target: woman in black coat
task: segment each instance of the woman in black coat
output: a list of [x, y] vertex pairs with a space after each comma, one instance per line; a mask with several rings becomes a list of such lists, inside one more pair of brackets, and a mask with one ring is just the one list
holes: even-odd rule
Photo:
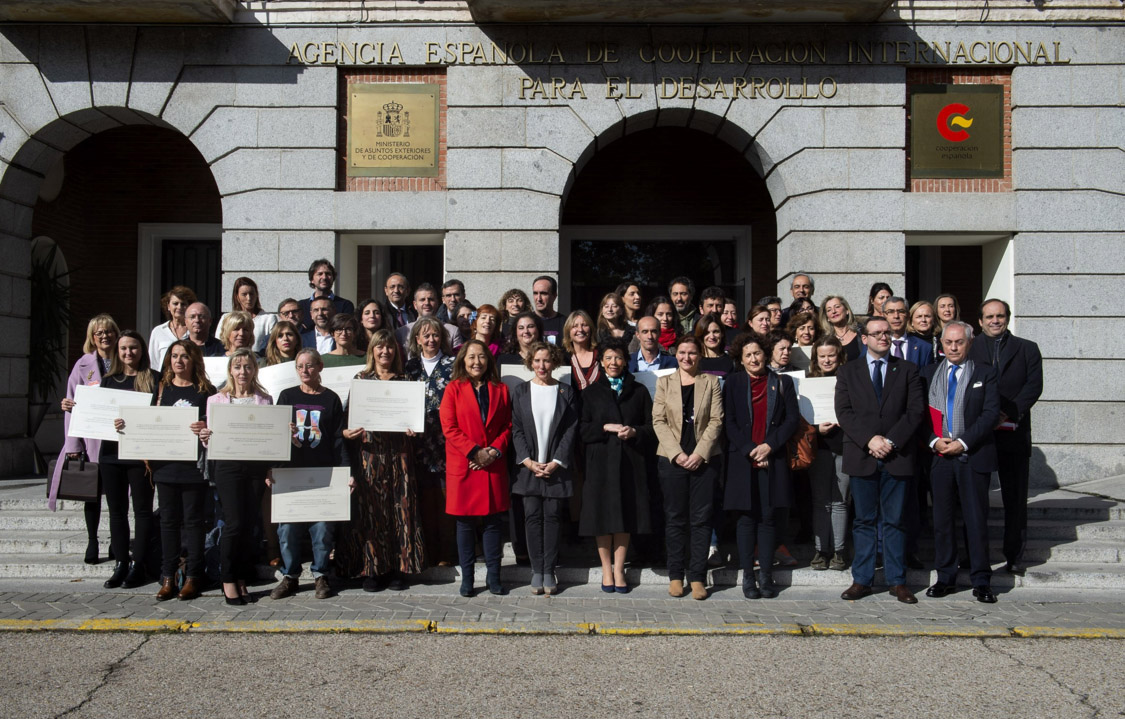
[[602, 347], [601, 365], [604, 372], [583, 391], [580, 436], [585, 444], [585, 480], [579, 530], [582, 536], [595, 536], [602, 569], [602, 591], [628, 593], [624, 565], [630, 534], [648, 534], [651, 530], [650, 523], [646, 459], [655, 438], [651, 425], [652, 403], [648, 392], [627, 370], [628, 348], [619, 338], [613, 338]]
[[517, 385], [511, 390], [513, 454], [517, 469], [511, 490], [513, 495], [520, 495], [523, 507], [527, 546], [532, 570], [531, 589], [533, 594], [549, 596], [557, 590], [556, 568], [558, 557], [558, 541], [562, 510], [573, 493], [570, 467], [572, 460], [578, 416], [576, 391], [554, 379], [551, 372], [562, 363], [563, 355], [559, 348], [542, 341], [531, 344], [525, 366], [535, 374], [532, 379]]
[[[731, 355], [742, 368], [728, 375], [723, 390], [725, 432], [729, 443], [725, 491], [723, 505], [726, 510], [737, 517], [736, 535], [743, 575], [743, 594], [748, 598], [774, 598], [777, 594], [772, 581], [772, 563], [776, 542], [774, 511], [790, 506], [792, 499], [788, 461], [787, 443], [798, 426], [798, 403], [791, 378], [775, 374], [769, 368], [770, 349], [766, 339], [750, 334], [742, 334], [732, 344]], [[753, 564], [755, 541], [760, 559], [760, 580], [755, 582]]]

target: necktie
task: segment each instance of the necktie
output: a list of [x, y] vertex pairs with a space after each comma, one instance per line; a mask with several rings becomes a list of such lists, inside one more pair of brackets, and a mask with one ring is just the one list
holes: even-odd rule
[[957, 365], [952, 365], [949, 373], [948, 382], [946, 416], [946, 422], [951, 434], [956, 392], [957, 386], [957, 372], [959, 368]]
[[873, 364], [872, 380], [877, 401], [881, 402], [883, 387], [883, 379], [881, 370], [882, 360], [876, 360]]
[[902, 359], [906, 359], [903, 353], [902, 346], [906, 340], [893, 340], [893, 356]]
[[405, 310], [404, 308], [399, 308], [397, 313], [398, 317], [397, 323], [399, 327], [404, 326], [407, 322]]

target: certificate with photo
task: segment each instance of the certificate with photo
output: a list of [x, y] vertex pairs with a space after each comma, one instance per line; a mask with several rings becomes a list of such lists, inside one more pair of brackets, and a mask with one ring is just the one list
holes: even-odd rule
[[120, 438], [114, 426], [114, 420], [121, 417], [121, 408], [126, 407], [151, 405], [152, 397], [151, 393], [110, 389], [97, 386], [76, 385], [74, 400], [67, 436], [73, 438], [96, 439], [106, 441], [118, 441]]
[[193, 407], [133, 406], [121, 408], [121, 417], [125, 423], [125, 429], [117, 435], [119, 444], [118, 454], [121, 459], [160, 461], [184, 461], [195, 462], [198, 458], [199, 438], [191, 429], [191, 424], [199, 420], [199, 410]]
[[289, 425], [292, 419], [292, 406], [217, 404], [210, 407], [209, 424], [212, 434], [209, 440], [207, 456], [209, 460], [260, 461], [288, 461], [291, 456], [292, 445]]
[[294, 468], [272, 469], [273, 484], [271, 496], [271, 522], [277, 523], [333, 522], [350, 520], [350, 492], [348, 484], [351, 470], [347, 467], [319, 467], [315, 468]]
[[355, 380], [351, 381], [351, 400], [348, 412], [348, 430], [363, 428], [370, 432], [404, 432], [408, 429], [418, 432], [424, 431], [425, 400], [425, 383], [410, 381]]

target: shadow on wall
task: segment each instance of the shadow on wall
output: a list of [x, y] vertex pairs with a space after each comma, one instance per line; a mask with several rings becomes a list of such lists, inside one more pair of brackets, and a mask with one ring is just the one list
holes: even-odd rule
[[1032, 496], [1058, 489], [1060, 485], [1057, 474], [1048, 463], [1045, 455], [1039, 447], [1033, 447], [1030, 463], [1030, 480], [1029, 495]]

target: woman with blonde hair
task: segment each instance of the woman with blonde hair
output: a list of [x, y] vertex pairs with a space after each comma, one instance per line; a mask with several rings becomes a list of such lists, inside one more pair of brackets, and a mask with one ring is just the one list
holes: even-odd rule
[[857, 360], [861, 352], [861, 343], [857, 321], [846, 299], [837, 295], [830, 295], [823, 299], [819, 312], [818, 319], [823, 337], [833, 337], [839, 341], [844, 348], [847, 358], [852, 361]]
[[[220, 502], [223, 524], [219, 550], [221, 579], [226, 603], [232, 605], [243, 605], [252, 600], [247, 583], [255, 578], [255, 557], [254, 526], [260, 521], [258, 509], [266, 490], [264, 481], [270, 468], [267, 462], [224, 460], [214, 462], [214, 481]], [[253, 351], [247, 348], [239, 348], [230, 357], [227, 371], [228, 383], [207, 400], [207, 418], [209, 426], [213, 407], [220, 404], [241, 405], [273, 405], [273, 400], [258, 381], [258, 363]], [[199, 435], [206, 448], [214, 432], [208, 427], [203, 427]]]
[[[96, 462], [99, 454], [101, 442], [96, 439], [73, 438], [69, 436], [70, 413], [74, 406], [75, 388], [79, 385], [98, 386], [112, 364], [120, 329], [111, 316], [103, 313], [92, 317], [88, 323], [82, 356], [76, 362], [67, 380], [66, 393], [60, 404], [64, 414], [64, 443], [55, 466], [48, 495], [48, 507], [54, 512], [63, 467], [67, 458], [78, 459], [85, 455], [89, 461]], [[84, 503], [84, 516], [88, 539], [84, 561], [88, 564], [97, 564], [99, 560], [98, 532], [101, 512], [100, 495], [97, 500]]]
[[624, 340], [628, 346], [635, 333], [635, 327], [628, 324], [624, 300], [621, 296], [615, 293], [608, 293], [602, 299], [599, 305], [597, 324], [597, 342], [600, 344], [611, 338], [619, 338]]
[[302, 347], [299, 329], [295, 324], [287, 320], [282, 320], [277, 323], [271, 332], [266, 349], [264, 366], [270, 366], [295, 360], [297, 354]]
[[[414, 471], [412, 442], [415, 432], [372, 432], [361, 428], [343, 430], [344, 439], [353, 443], [355, 451], [348, 452], [355, 460], [353, 467], [355, 511], [348, 530], [338, 549], [337, 560], [349, 576], [363, 576], [363, 591], [374, 592], [384, 589], [403, 590], [408, 587], [407, 575], [421, 573], [426, 567], [420, 508], [420, 494]], [[405, 381], [401, 351], [394, 335], [388, 330], [380, 330], [373, 335], [368, 345], [365, 368], [354, 377], [359, 380], [382, 381]]]
[[600, 376], [600, 366], [598, 362], [597, 342], [595, 338], [592, 319], [583, 309], [571, 312], [563, 326], [562, 339], [563, 349], [569, 354], [572, 370], [572, 385], [579, 393]]
[[225, 356], [231, 356], [236, 349], [243, 348], [253, 348], [255, 343], [254, 336], [254, 319], [248, 312], [236, 311], [227, 314], [220, 328], [219, 337], [226, 349]]

